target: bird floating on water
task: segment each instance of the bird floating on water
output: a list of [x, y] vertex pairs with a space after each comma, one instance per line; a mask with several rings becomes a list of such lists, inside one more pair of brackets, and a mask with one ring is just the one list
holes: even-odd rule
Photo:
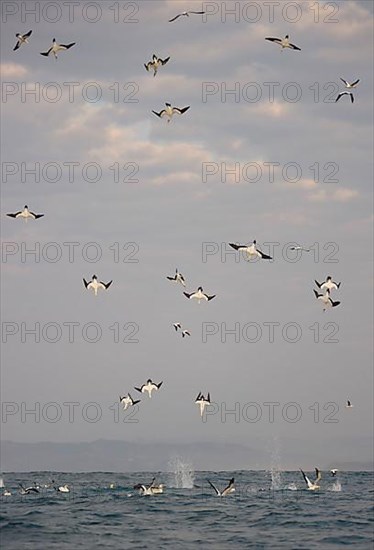
[[164, 485], [162, 484], [155, 484], [155, 479], [154, 477], [151, 483], [147, 485], [143, 484], [140, 483], [135, 485], [133, 488], [139, 490], [140, 495], [147, 496], [157, 494], [162, 494], [163, 492]]
[[55, 487], [54, 487], [57, 492], [65, 493], [69, 493], [70, 491], [70, 489], [68, 485], [66, 484], [61, 486]]

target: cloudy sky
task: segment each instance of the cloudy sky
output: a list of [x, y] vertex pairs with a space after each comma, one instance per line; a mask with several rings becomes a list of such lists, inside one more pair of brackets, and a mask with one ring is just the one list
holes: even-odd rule
[[[347, 1], [330, 4], [303, 1], [274, 3], [274, 16], [262, 2], [153, 1], [80, 3], [76, 7], [50, 2], [2, 2], [2, 131], [2, 439], [17, 441], [90, 441], [101, 438], [135, 441], [203, 441], [251, 444], [251, 438], [308, 438], [311, 446], [324, 439], [333, 448], [335, 438], [372, 435], [372, 89], [372, 2]], [[118, 397], [149, 379], [164, 383], [158, 394], [143, 398], [139, 408], [126, 415], [117, 408]], [[328, 275], [343, 283], [333, 296], [341, 305], [324, 313], [313, 294], [314, 279], [321, 281]], [[183, 297], [181, 286], [166, 280], [177, 268], [185, 275], [189, 293], [201, 286], [216, 299], [200, 305]], [[229, 242], [247, 243], [253, 240], [275, 260], [248, 262], [228, 247]], [[165, 102], [191, 109], [168, 124], [151, 113], [162, 109]], [[111, 288], [95, 297], [81, 282], [95, 274], [105, 282], [114, 279]], [[204, 423], [194, 402], [198, 392], [209, 393], [215, 404]], [[61, 43], [77, 42], [69, 51], [59, 52], [57, 61], [39, 55], [50, 47], [53, 36]], [[353, 105], [347, 95], [335, 103], [336, 94], [345, 89], [340, 77], [351, 81], [360, 78]], [[171, 59], [154, 77], [143, 66], [154, 54]], [[5, 216], [25, 206], [45, 217], [27, 222]], [[302, 51], [284, 50], [263, 38], [287, 35]], [[170, 24], [167, 20], [185, 9], [206, 10], [210, 15], [183, 17]], [[15, 33], [33, 31], [29, 43], [14, 52]], [[292, 242], [312, 248], [299, 257], [289, 251]], [[192, 336], [182, 339], [171, 324], [179, 320]], [[347, 397], [356, 405], [351, 411], [344, 408]], [[277, 403], [271, 422], [269, 401]], [[237, 416], [224, 413], [235, 408]]]

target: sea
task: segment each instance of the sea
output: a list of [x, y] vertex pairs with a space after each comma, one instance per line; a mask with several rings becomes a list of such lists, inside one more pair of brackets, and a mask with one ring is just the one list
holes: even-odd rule
[[[189, 464], [179, 461], [170, 472], [115, 473], [111, 472], [75, 473], [47, 472], [3, 473], [4, 486], [11, 492], [11, 496], [1, 496], [0, 535], [1, 550], [25, 550], [132, 549], [172, 550], [293, 549], [341, 550], [348, 548], [373, 550], [374, 481], [373, 472], [338, 472], [336, 478], [324, 471], [318, 492], [307, 491], [300, 471], [282, 471], [274, 469], [270, 471], [193, 471]], [[143, 496], [133, 487], [139, 483], [150, 484], [154, 478], [165, 486], [163, 494]], [[221, 491], [234, 476], [236, 491], [225, 497], [218, 497], [207, 480], [212, 481]], [[40, 487], [38, 494], [20, 495], [20, 483], [27, 487], [35, 485]], [[60, 493], [48, 484], [53, 480], [55, 486], [68, 484], [71, 493]], [[314, 472], [309, 472], [310, 479], [314, 479]]]

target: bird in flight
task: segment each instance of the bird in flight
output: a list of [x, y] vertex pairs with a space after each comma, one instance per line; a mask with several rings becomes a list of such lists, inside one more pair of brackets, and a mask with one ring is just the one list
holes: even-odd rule
[[92, 279], [89, 283], [83, 278], [84, 285], [87, 290], [92, 289], [93, 289], [95, 296], [97, 296], [99, 288], [100, 289], [106, 290], [109, 288], [113, 281], [112, 280], [107, 283], [101, 282], [103, 281], [98, 281], [97, 276], [93, 274]]
[[167, 276], [167, 279], [171, 281], [179, 282], [183, 286], [185, 287], [186, 286], [185, 279], [181, 273], [176, 268], [176, 272], [174, 276], [173, 277], [169, 276]]
[[289, 35], [287, 35], [283, 38], [274, 38], [270, 37], [264, 38], [267, 40], [275, 43], [281, 46], [281, 51], [282, 51], [286, 48], [301, 51], [301, 48], [289, 42]]
[[178, 18], [182, 16], [187, 16], [188, 18], [190, 14], [196, 14], [201, 15], [205, 13], [205, 11], [186, 11], [182, 12], [171, 19], [170, 18], [169, 22], [173, 22], [178, 19]]
[[310, 252], [310, 249], [305, 248], [299, 245], [295, 246], [291, 246], [290, 249], [290, 250], [295, 251], [299, 251], [304, 252], [302, 251], [309, 252]]
[[341, 282], [337, 283], [333, 281], [331, 276], [327, 276], [325, 281], [323, 283], [319, 283], [316, 279], [315, 281], [316, 285], [322, 290], [327, 290], [331, 291], [333, 289], [337, 290], [340, 288]]
[[311, 481], [301, 469], [300, 470], [304, 478], [305, 483], [307, 484], [308, 490], [316, 490], [320, 488], [320, 485], [319, 487], [318, 483], [321, 479], [321, 473], [319, 469], [317, 468], [315, 468], [316, 476], [316, 478], [314, 482]]
[[174, 114], [182, 115], [183, 114], [191, 107], [189, 106], [182, 108], [172, 107], [170, 103], [165, 103], [166, 107], [167, 108], [163, 109], [159, 112], [152, 110], [152, 112], [160, 118], [167, 117], [168, 117], [167, 123], [168, 121], [168, 124], [171, 120]]
[[332, 307], [332, 308], [337, 307], [340, 303], [340, 301], [333, 301], [330, 296], [330, 292], [328, 288], [325, 294], [320, 294], [315, 290], [313, 290], [316, 298], [317, 299], [321, 301], [323, 305], [323, 311], [326, 311], [326, 309]]
[[156, 390], [157, 391], [161, 386], [163, 382], [157, 383], [159, 384], [154, 383], [151, 379], [148, 379], [146, 384], [143, 384], [140, 388], [136, 387], [135, 388], [138, 392], [143, 393], [148, 392], [149, 398], [151, 398], [152, 391]]
[[56, 60], [57, 60], [57, 52], [64, 50], [68, 50], [69, 49], [76, 44], [75, 42], [66, 45], [62, 44], [58, 44], [55, 39], [54, 37], [53, 39], [52, 45], [50, 48], [47, 52], [41, 52], [41, 55], [48, 57], [51, 53], [53, 54]]
[[251, 245], [238, 245], [233, 243], [229, 243], [230, 246], [236, 250], [246, 252], [247, 255], [250, 261], [251, 258], [258, 258], [272, 260], [272, 257], [263, 253], [258, 249], [257, 250], [256, 241], [255, 239]]
[[201, 418], [203, 416], [204, 410], [207, 405], [210, 405], [211, 401], [210, 400], [210, 393], [207, 394], [207, 397], [204, 397], [204, 396], [200, 391], [198, 395], [196, 398], [195, 403], [199, 405]]
[[32, 30], [29, 31], [29, 32], [23, 35], [19, 33], [16, 34], [17, 42], [14, 48], [13, 47], [13, 51], [15, 51], [20, 48], [21, 45], [24, 44], [28, 43], [28, 39], [31, 35], [32, 34]]
[[358, 79], [355, 81], [351, 83], [342, 78], [339, 79], [344, 83], [346, 88], [348, 89], [355, 88], [358, 84], [360, 81], [360, 79]]
[[189, 299], [197, 299], [199, 304], [200, 304], [201, 300], [209, 301], [213, 299], [215, 295], [210, 296], [203, 292], [203, 288], [198, 286], [198, 290], [190, 294], [185, 292], [183, 294]]
[[156, 75], [159, 67], [164, 65], [170, 60], [170, 56], [164, 59], [162, 59], [153, 54], [152, 60], [145, 64], [144, 65], [145, 69], [149, 72], [152, 68], [154, 72], [154, 78]]
[[133, 406], [140, 402], [140, 400], [133, 400], [130, 394], [128, 393], [127, 395], [122, 397], [120, 395], [119, 398], [120, 402], [123, 406], [123, 410], [125, 410], [125, 411], [131, 406]]
[[25, 205], [23, 210], [15, 213], [8, 213], [7, 216], [14, 218], [21, 218], [25, 219], [26, 223], [29, 218], [36, 220], [44, 216], [44, 214], [36, 214], [32, 212], [29, 210], [27, 205]]

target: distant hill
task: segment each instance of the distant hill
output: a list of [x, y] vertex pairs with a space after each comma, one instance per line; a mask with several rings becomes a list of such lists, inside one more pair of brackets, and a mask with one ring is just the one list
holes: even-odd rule
[[146, 471], [170, 471], [170, 460], [178, 456], [191, 463], [196, 470], [260, 470], [273, 468], [283, 470], [295, 470], [301, 467], [312, 470], [316, 465], [323, 469], [337, 468], [341, 470], [373, 470], [372, 451], [372, 439], [359, 437], [361, 461], [356, 460], [355, 451], [358, 447], [358, 441], [338, 439], [328, 447], [325, 442], [315, 447], [308, 442], [295, 439], [285, 439], [280, 441], [276, 461], [273, 457], [272, 441], [256, 438], [251, 441], [251, 447], [239, 444], [206, 442], [180, 443], [145, 443], [108, 440], [97, 440], [92, 442], [70, 443], [41, 442], [37, 443], [20, 443], [4, 440], [1, 445], [1, 471], [39, 471], [44, 470], [74, 472], [104, 471], [123, 472]]

